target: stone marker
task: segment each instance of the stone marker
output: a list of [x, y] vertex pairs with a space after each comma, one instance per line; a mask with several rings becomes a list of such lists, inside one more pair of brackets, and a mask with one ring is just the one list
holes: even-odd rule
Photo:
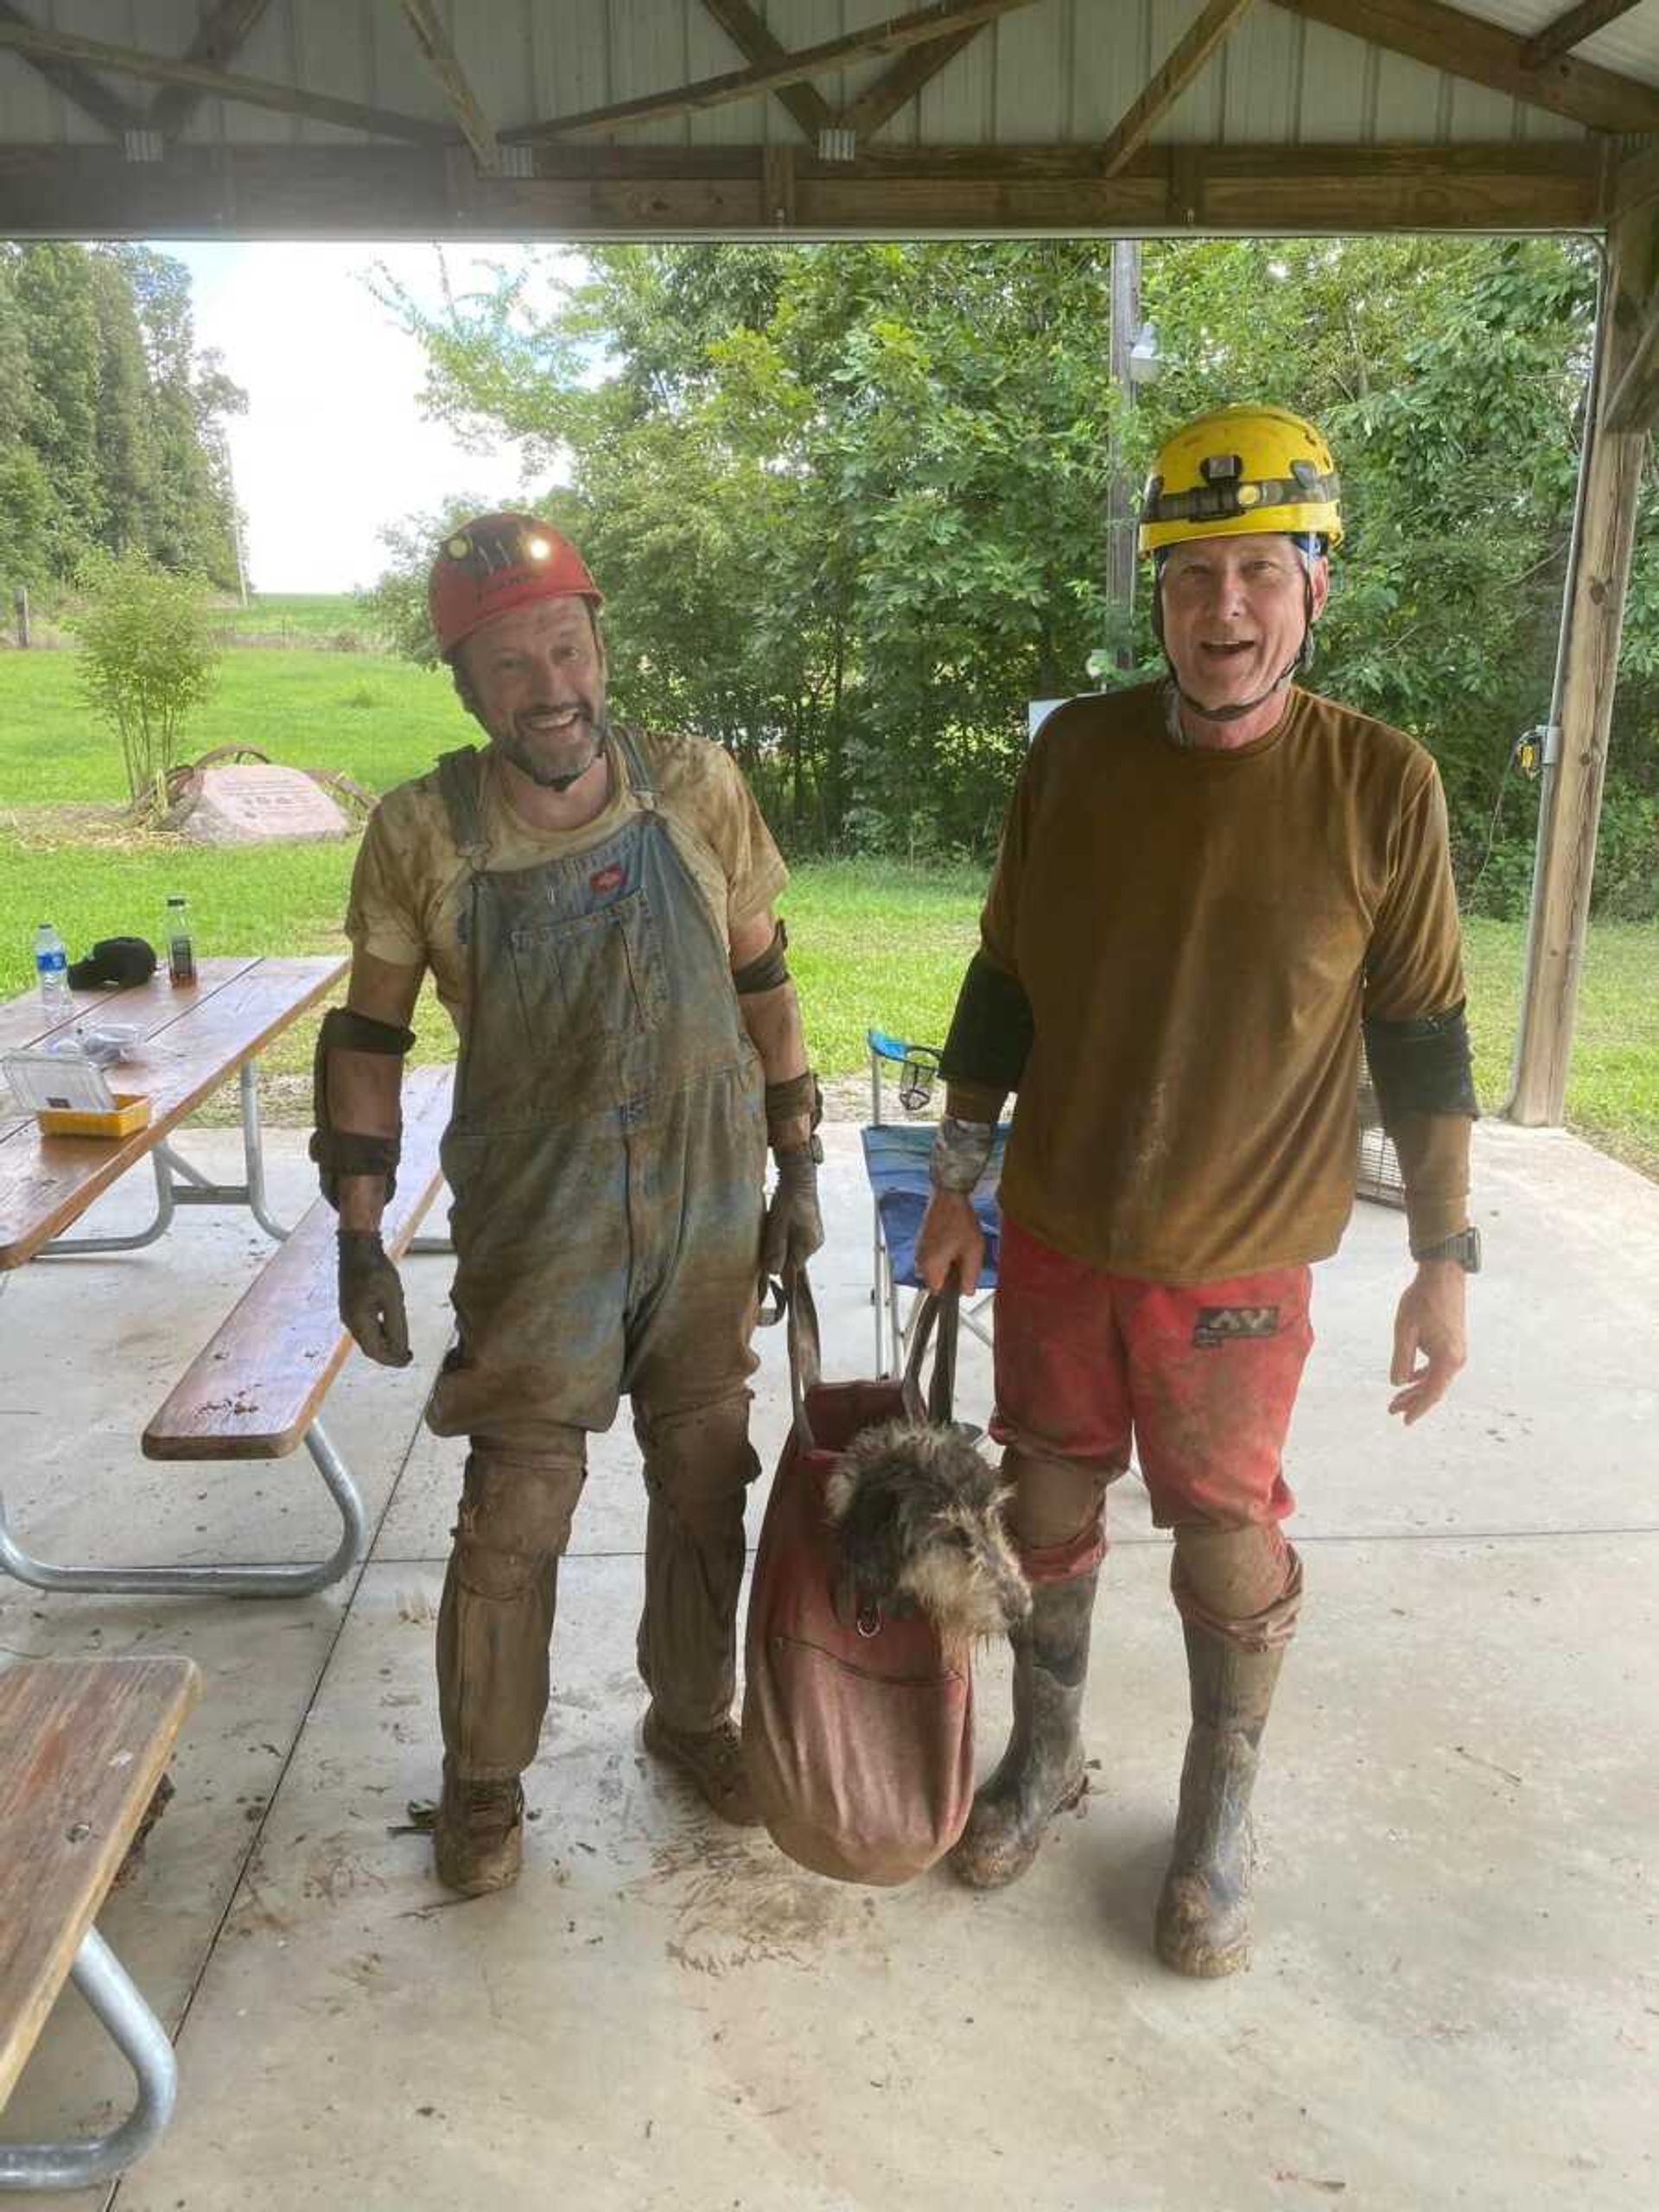
[[302, 770], [273, 764], [218, 766], [204, 770], [196, 802], [180, 826], [185, 838], [216, 846], [284, 840], [319, 840], [348, 836], [352, 825], [333, 798]]

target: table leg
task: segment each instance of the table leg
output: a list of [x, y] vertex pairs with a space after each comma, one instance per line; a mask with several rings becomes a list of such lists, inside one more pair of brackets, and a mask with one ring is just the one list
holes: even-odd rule
[[30, 2144], [0, 2142], [0, 2190], [54, 2191], [86, 2188], [116, 2179], [156, 2144], [171, 2119], [176, 2096], [177, 2077], [175, 2051], [164, 2029], [96, 1927], [86, 1929], [70, 1973], [78, 1990], [135, 2071], [138, 2100], [128, 2118], [109, 2133], [81, 2140]]
[[60, 1566], [41, 1560], [23, 1548], [13, 1536], [0, 1499], [0, 1567], [22, 1582], [44, 1590], [94, 1591], [114, 1593], [282, 1598], [310, 1595], [338, 1580], [360, 1561], [366, 1549], [367, 1523], [363, 1501], [342, 1459], [318, 1420], [307, 1429], [303, 1440], [341, 1517], [342, 1535], [334, 1552], [325, 1560], [287, 1565], [241, 1564], [118, 1567]]

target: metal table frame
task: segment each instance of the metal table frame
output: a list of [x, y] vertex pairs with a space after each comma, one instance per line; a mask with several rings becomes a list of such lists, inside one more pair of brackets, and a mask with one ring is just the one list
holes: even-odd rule
[[[367, 1517], [362, 1497], [345, 1461], [319, 1419], [308, 1426], [302, 1440], [340, 1516], [342, 1534], [327, 1559], [291, 1564], [248, 1563], [118, 1567], [57, 1565], [35, 1557], [13, 1535], [0, 1495], [0, 1568], [19, 1581], [45, 1591], [77, 1591], [120, 1594], [282, 1598], [313, 1595], [348, 1574], [366, 1554]], [[238, 1070], [245, 1177], [243, 1185], [214, 1184], [162, 1141], [152, 1151], [157, 1192], [156, 1216], [143, 1231], [126, 1236], [60, 1237], [42, 1247], [36, 1258], [69, 1259], [143, 1249], [164, 1236], [180, 1206], [245, 1205], [272, 1240], [283, 1241], [289, 1232], [273, 1219], [267, 1205], [257, 1092], [258, 1060], [250, 1058]], [[448, 1239], [418, 1239], [416, 1249], [446, 1250]], [[0, 1274], [0, 1293], [10, 1277]]]
[[56, 2143], [0, 2143], [0, 2190], [39, 2192], [77, 2190], [108, 2183], [121, 2176], [159, 2139], [172, 2116], [177, 2089], [176, 2060], [170, 2038], [144, 1998], [94, 1926], [84, 1934], [70, 1973], [77, 1989], [134, 2070], [138, 2096], [131, 2113], [114, 2128], [93, 2137]]

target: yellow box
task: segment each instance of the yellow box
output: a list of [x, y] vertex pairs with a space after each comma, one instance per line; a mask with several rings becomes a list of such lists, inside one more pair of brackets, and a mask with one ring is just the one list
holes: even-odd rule
[[55, 1108], [41, 1109], [35, 1117], [43, 1135], [76, 1136], [107, 1139], [125, 1137], [146, 1127], [150, 1120], [150, 1101], [147, 1096], [116, 1093], [113, 1111]]

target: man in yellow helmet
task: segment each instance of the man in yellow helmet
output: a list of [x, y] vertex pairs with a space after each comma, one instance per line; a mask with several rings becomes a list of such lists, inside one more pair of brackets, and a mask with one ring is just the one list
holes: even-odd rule
[[1360, 1035], [1403, 1172], [1414, 1274], [1395, 1314], [1390, 1408], [1411, 1425], [1440, 1399], [1465, 1358], [1465, 1279], [1479, 1255], [1466, 1209], [1472, 1090], [1444, 801], [1433, 759], [1409, 737], [1299, 688], [1342, 531], [1337, 470], [1319, 432], [1281, 410], [1240, 405], [1205, 416], [1172, 435], [1155, 460], [1139, 540], [1154, 562], [1154, 620], [1169, 667], [1164, 682], [1066, 702], [1044, 723], [1020, 778], [943, 1061], [949, 1088], [918, 1258], [927, 1281], [976, 1280], [983, 1246], [970, 1198], [1008, 1094], [1018, 1093], [1001, 1190], [1003, 1224], [996, 1310], [996, 1421], [1034, 1612], [1015, 1640], [1014, 1726], [1006, 1757], [979, 1795], [953, 1865], [971, 1886], [998, 1887], [1025, 1871], [1052, 1817], [1085, 1788], [1079, 1720], [1109, 1486], [1136, 1453], [1158, 1524], [1173, 1529], [1172, 1590], [1185, 1634], [1192, 1711], [1173, 1845], [1154, 1930], [1159, 1956], [1185, 1974], [1229, 1974], [1249, 1958], [1250, 1798], [1262, 1729], [1301, 1599], [1302, 1568], [1281, 1526], [1293, 1507], [1280, 1456], [1311, 1335], [1308, 1264], [1335, 1251], [1353, 1203]]

